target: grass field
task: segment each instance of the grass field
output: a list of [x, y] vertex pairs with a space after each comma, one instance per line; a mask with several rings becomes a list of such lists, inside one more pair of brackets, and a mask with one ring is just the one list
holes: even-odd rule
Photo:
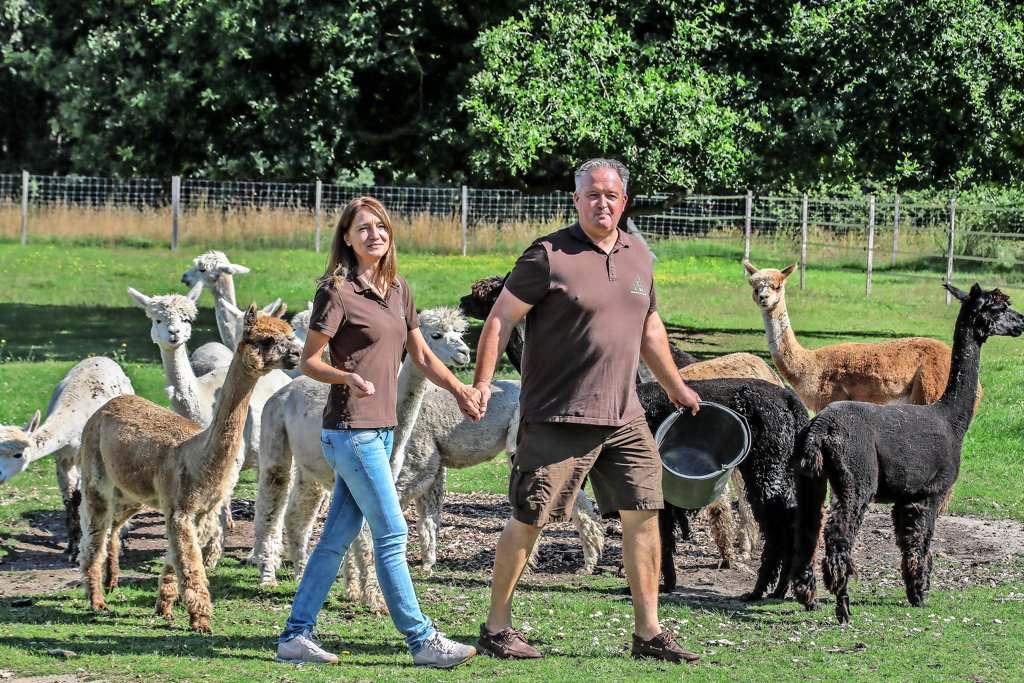
[[[172, 630], [150, 615], [158, 565], [140, 568], [151, 578], [122, 588], [112, 601], [114, 617], [88, 616], [80, 589], [41, 597], [29, 608], [11, 607], [12, 592], [0, 598], [0, 670], [39, 674], [76, 673], [113, 680], [349, 680], [659, 680], [1020, 680], [1019, 644], [1024, 636], [1024, 563], [986, 582], [958, 590], [933, 591], [928, 609], [908, 609], [901, 588], [880, 588], [865, 580], [853, 586], [854, 625], [838, 628], [827, 604], [824, 612], [806, 614], [792, 602], [737, 607], [678, 600], [663, 605], [665, 621], [705, 655], [702, 667], [686, 670], [630, 661], [626, 656], [630, 606], [617, 592], [623, 580], [607, 575], [568, 578], [561, 583], [527, 581], [517, 603], [517, 615], [537, 631], [534, 639], [552, 656], [541, 662], [511, 664], [486, 660], [447, 674], [412, 670], [391, 624], [332, 596], [320, 625], [328, 644], [348, 651], [339, 670], [282, 667], [269, 662], [273, 638], [286, 617], [294, 582], [270, 591], [257, 591], [255, 572], [229, 556], [211, 575], [216, 636], [194, 636], [183, 629], [183, 610]], [[0, 244], [0, 424], [25, 423], [35, 409], [44, 409], [54, 385], [77, 360], [90, 355], [109, 355], [121, 361], [139, 394], [165, 405], [162, 371], [146, 318], [126, 293], [128, 285], [150, 294], [184, 291], [178, 280], [195, 253], [158, 250]], [[803, 291], [793, 282], [787, 293], [796, 336], [807, 346], [915, 335], [950, 341], [956, 311], [947, 309], [937, 272], [925, 280], [922, 270], [877, 273], [872, 297], [864, 298], [864, 274], [844, 269], [812, 268]], [[658, 308], [683, 349], [702, 357], [741, 350], [767, 356], [762, 322], [739, 264], [740, 246], [694, 242], [656, 245]], [[986, 395], [968, 434], [952, 512], [1024, 520], [1021, 462], [1024, 408], [1019, 389], [1024, 375], [1024, 341], [996, 337], [984, 347], [980, 376]], [[293, 311], [305, 306], [325, 257], [303, 250], [231, 251], [229, 257], [253, 270], [235, 279], [240, 304], [283, 297]], [[410, 282], [418, 306], [455, 305], [476, 278], [505, 272], [514, 262], [514, 253], [465, 257], [403, 253], [399, 270]], [[426, 611], [457, 637], [470, 640], [485, 613], [488, 575], [444, 569], [431, 577], [413, 573]], [[0, 489], [0, 545], [25, 529], [31, 519], [60, 507], [52, 467], [43, 461]], [[506, 468], [497, 464], [449, 473], [451, 490], [504, 492]], [[217, 338], [211, 300], [205, 293], [192, 345]], [[751, 254], [758, 266], [781, 266], [795, 260], [795, 254], [760, 247]], [[67, 662], [44, 654], [52, 648], [76, 651], [79, 656]], [[245, 478], [239, 497], [254, 497], [252, 475]], [[996, 275], [974, 273], [984, 286]], [[1003, 288], [1018, 299], [1024, 286]]]

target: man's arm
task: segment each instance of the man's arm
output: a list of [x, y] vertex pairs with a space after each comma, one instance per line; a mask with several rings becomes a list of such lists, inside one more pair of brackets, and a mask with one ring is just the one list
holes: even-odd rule
[[645, 321], [640, 353], [657, 380], [666, 391], [670, 399], [676, 406], [689, 408], [694, 415], [699, 409], [700, 396], [684, 383], [672, 359], [667, 332], [659, 314], [655, 311], [649, 315]]
[[477, 350], [476, 366], [473, 386], [481, 392], [482, 396], [480, 414], [483, 418], [490, 395], [490, 385], [499, 358], [504, 351], [513, 330], [520, 320], [534, 307], [522, 301], [505, 288], [501, 292], [488, 317], [481, 332]]

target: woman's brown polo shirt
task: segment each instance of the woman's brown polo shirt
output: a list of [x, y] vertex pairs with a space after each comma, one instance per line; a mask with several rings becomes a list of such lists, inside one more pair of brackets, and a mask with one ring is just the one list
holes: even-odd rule
[[362, 278], [328, 282], [317, 289], [311, 314], [310, 328], [332, 337], [328, 344], [331, 363], [334, 367], [357, 374], [374, 384], [375, 394], [364, 398], [353, 398], [347, 385], [332, 383], [321, 426], [325, 429], [344, 429], [393, 427], [397, 425], [397, 377], [408, 332], [420, 326], [411, 292], [405, 279], [397, 277], [383, 299]]
[[521, 414], [525, 422], [560, 422], [621, 427], [644, 414], [636, 394], [635, 379], [646, 316], [657, 310], [650, 253], [641, 241], [621, 231], [611, 253], [604, 253], [577, 224], [537, 239], [518, 260], [504, 286], [521, 301], [534, 306], [526, 316], [526, 336], [522, 363]]

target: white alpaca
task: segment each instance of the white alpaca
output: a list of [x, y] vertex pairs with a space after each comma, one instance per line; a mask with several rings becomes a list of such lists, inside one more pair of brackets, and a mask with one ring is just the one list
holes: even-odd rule
[[[225, 367], [229, 364], [242, 333], [241, 312], [237, 307], [233, 276], [250, 272], [248, 267], [231, 263], [223, 252], [212, 250], [193, 259], [193, 267], [183, 273], [181, 281], [191, 288], [208, 288], [215, 301], [215, 314], [222, 343], [211, 342], [203, 345], [194, 351], [190, 358], [190, 362], [196, 375], [202, 375], [217, 367]], [[280, 298], [261, 309], [260, 313], [279, 317], [285, 312]], [[229, 310], [224, 304], [228, 304], [235, 310]]]
[[[289, 543], [289, 554], [297, 577], [302, 574], [308, 555], [308, 544], [316, 514], [326, 494], [334, 487], [335, 473], [324, 458], [320, 441], [322, 415], [330, 386], [305, 377], [300, 377], [268, 399], [264, 409], [260, 467], [260, 482], [255, 515], [255, 540], [252, 559], [260, 564], [261, 585], [274, 585], [280, 556], [282, 518], [286, 521]], [[470, 350], [462, 338], [467, 323], [455, 308], [426, 309], [419, 314], [421, 332], [432, 352], [443, 362], [449, 365], [468, 363]], [[401, 366], [397, 382], [399, 426], [395, 435], [393, 456], [408, 436], [402, 424], [418, 411], [428, 380], [408, 358]], [[287, 515], [283, 508], [287, 493]]]
[[[313, 302], [309, 301], [307, 304], [307, 308], [294, 314], [291, 319], [290, 323], [300, 344], [304, 345], [310, 324]], [[301, 376], [301, 368], [296, 368], [285, 373], [294, 378]], [[323, 352], [324, 361], [329, 364], [328, 346], [325, 346]]]
[[116, 362], [106, 357], [90, 357], [75, 365], [55, 387], [48, 406], [46, 421], [40, 426], [40, 411], [36, 412], [24, 429], [0, 425], [0, 484], [4, 483], [27, 468], [33, 462], [49, 455], [54, 454], [57, 476], [65, 511], [65, 525], [68, 536], [67, 555], [74, 562], [81, 532], [79, 523], [80, 487], [80, 475], [77, 462], [83, 428], [88, 418], [110, 399], [116, 396], [134, 393], [130, 380]]
[[[195, 288], [186, 296], [176, 294], [149, 297], [130, 287], [130, 293], [152, 322], [151, 338], [159, 348], [166, 377], [165, 391], [175, 412], [205, 427], [209, 425], [214, 414], [216, 399], [228, 373], [228, 367], [217, 367], [198, 378], [188, 360], [186, 344], [191, 335], [193, 321], [198, 313], [195, 304], [201, 290]], [[269, 396], [292, 380], [281, 370], [274, 370], [262, 376], [256, 384], [249, 404], [240, 463], [243, 469], [256, 468], [259, 462], [259, 438], [262, 408]]]

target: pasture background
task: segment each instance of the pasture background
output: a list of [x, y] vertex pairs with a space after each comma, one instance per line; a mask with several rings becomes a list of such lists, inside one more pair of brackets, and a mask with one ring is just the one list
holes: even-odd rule
[[[391, 623], [332, 597], [320, 623], [329, 646], [349, 651], [340, 670], [295, 669], [270, 664], [273, 638], [285, 618], [295, 583], [286, 580], [270, 592], [255, 589], [255, 571], [228, 557], [211, 574], [217, 635], [202, 638], [185, 632], [180, 614], [173, 631], [150, 615], [158, 564], [143, 568], [151, 578], [124, 586], [113, 599], [114, 617], [91, 617], [78, 589], [38, 598], [31, 608], [15, 609], [0, 601], [0, 666], [25, 673], [71, 673], [80, 667], [91, 674], [116, 679], [137, 676], [147, 680], [325, 679], [339, 675], [356, 680], [619, 680], [641, 677], [652, 680], [846, 680], [1015, 680], [1019, 675], [1024, 565], [986, 585], [933, 591], [930, 608], [910, 610], [900, 590], [860, 582], [853, 588], [854, 626], [836, 627], [830, 601], [823, 612], [804, 614], [793, 601], [749, 606], [665, 600], [665, 625], [681, 629], [684, 642], [705, 653], [702, 667], [684, 671], [625, 658], [630, 608], [618, 591], [625, 581], [610, 575], [524, 582], [516, 605], [519, 618], [537, 630], [535, 639], [554, 657], [538, 663], [504, 663], [485, 659], [448, 674], [412, 671]], [[194, 253], [157, 250], [0, 245], [0, 424], [25, 423], [34, 409], [44, 409], [54, 385], [79, 358], [100, 353], [121, 360], [138, 393], [164, 405], [163, 374], [146, 318], [125, 292], [129, 285], [149, 294], [184, 291], [178, 281]], [[919, 334], [950, 342], [956, 311], [945, 306], [939, 275], [922, 280], [921, 271], [876, 273], [873, 297], [863, 297], [863, 273], [814, 267], [802, 292], [793, 279], [787, 293], [794, 330], [805, 347]], [[729, 243], [656, 243], [658, 305], [672, 335], [684, 349], [702, 357], [740, 350], [767, 356], [761, 317], [739, 264], [743, 249]], [[1024, 404], [1018, 392], [1024, 373], [1022, 340], [995, 338], [984, 347], [980, 376], [986, 395], [965, 442], [962, 468], [951, 512], [1024, 519], [1024, 496], [1020, 489]], [[231, 250], [228, 255], [253, 271], [235, 278], [239, 304], [283, 297], [293, 312], [304, 307], [325, 257], [305, 250]], [[510, 253], [466, 257], [402, 253], [399, 270], [410, 282], [419, 308], [456, 303], [478, 277], [507, 272], [516, 257]], [[471, 641], [486, 610], [488, 575], [444, 569], [430, 578], [414, 571], [425, 610], [456, 637]], [[18, 534], [34, 517], [61, 507], [51, 464], [45, 460], [0, 489], [0, 542]], [[451, 490], [505, 492], [506, 466], [497, 463], [448, 474]], [[793, 251], [765, 242], [751, 256], [759, 266], [781, 266], [797, 260]], [[211, 298], [205, 293], [191, 346], [216, 338]], [[70, 649], [81, 655], [65, 663], [43, 654], [50, 648]], [[238, 497], [254, 497], [253, 477], [247, 474]], [[855, 654], [828, 652], [858, 644], [868, 646]], [[957, 285], [966, 287], [975, 279], [960, 273]], [[975, 274], [984, 286], [990, 273]], [[1005, 288], [1018, 299], [1020, 287]], [[732, 645], [707, 645], [725, 639]]]

